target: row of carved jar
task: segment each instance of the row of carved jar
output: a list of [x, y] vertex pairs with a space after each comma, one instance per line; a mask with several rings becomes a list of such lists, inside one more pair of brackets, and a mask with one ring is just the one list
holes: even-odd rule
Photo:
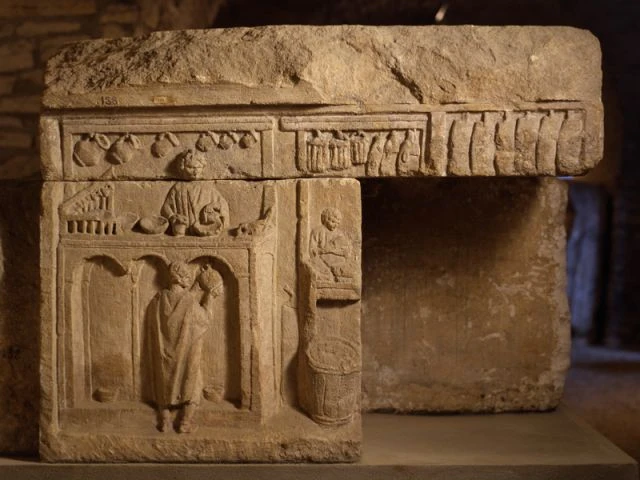
[[[88, 133], [81, 136], [74, 146], [73, 159], [76, 164], [82, 167], [89, 167], [94, 166], [101, 162], [103, 158], [108, 162], [114, 165], [122, 165], [132, 160], [138, 151], [142, 150], [143, 146], [142, 142], [136, 135], [128, 133], [121, 135], [112, 143], [107, 135], [100, 133]], [[240, 149], [248, 149], [258, 143], [259, 137], [258, 133], [254, 131], [236, 132], [219, 132], [207, 131], [199, 134], [194, 147], [203, 152], [207, 152], [215, 148], [227, 150], [237, 145]], [[164, 132], [156, 135], [154, 141], [150, 147], [151, 154], [157, 158], [162, 158], [173, 152], [176, 147], [180, 146], [180, 139], [173, 132]]]

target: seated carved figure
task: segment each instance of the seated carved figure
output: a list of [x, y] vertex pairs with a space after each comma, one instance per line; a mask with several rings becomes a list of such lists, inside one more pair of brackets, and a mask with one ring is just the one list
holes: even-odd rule
[[190, 180], [185, 182], [177, 182], [168, 193], [161, 210], [161, 215], [169, 220], [170, 225], [173, 235], [179, 236], [187, 234], [203, 236], [211, 236], [220, 234], [229, 224], [229, 207], [227, 201], [209, 182], [193, 181], [202, 178], [203, 171], [206, 164], [203, 158], [191, 150], [187, 150], [176, 157], [177, 167], [183, 179]]
[[321, 220], [322, 226], [316, 228], [311, 232], [310, 239], [309, 252], [312, 266], [319, 279], [338, 282], [353, 278], [353, 265], [351, 255], [352, 246], [350, 240], [339, 228], [342, 221], [342, 215], [340, 211], [334, 208], [325, 208], [321, 214]]
[[[159, 292], [151, 301], [146, 312], [146, 347], [147, 351], [146, 366], [148, 377], [146, 384], [148, 388], [147, 399], [156, 406], [158, 415], [158, 429], [163, 432], [169, 431], [171, 426], [171, 410], [179, 410], [178, 429], [179, 433], [190, 433], [193, 429], [193, 415], [201, 399], [203, 388], [201, 365], [204, 336], [213, 321], [213, 300], [221, 293], [223, 285], [221, 276], [210, 267], [204, 267], [195, 279], [193, 268], [184, 262], [175, 262], [170, 265], [170, 287]], [[200, 287], [196, 288], [196, 281]]]

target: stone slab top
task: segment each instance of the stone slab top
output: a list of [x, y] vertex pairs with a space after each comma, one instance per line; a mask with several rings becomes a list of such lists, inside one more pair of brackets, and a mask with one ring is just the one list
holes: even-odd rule
[[[136, 106], [144, 107], [226, 105], [387, 105], [391, 104], [426, 105], [471, 103], [494, 104], [502, 107], [530, 102], [552, 102], [575, 101], [599, 103], [601, 86], [601, 55], [598, 41], [590, 32], [569, 27], [411, 26], [372, 27], [368, 26], [268, 26], [262, 27], [157, 32], [143, 37], [87, 41], [68, 46], [48, 62], [43, 101], [46, 108], [93, 108], [97, 106]], [[105, 98], [116, 97], [113, 105]]]
[[364, 440], [362, 461], [354, 464], [282, 464], [278, 465], [258, 464], [63, 464], [51, 465], [32, 460], [0, 458], [0, 476], [17, 480], [37, 478], [44, 476], [53, 480], [67, 478], [119, 478], [124, 480], [189, 478], [277, 479], [284, 478], [315, 479], [368, 479], [373, 477], [400, 480], [412, 478], [432, 478], [493, 480], [511, 478], [544, 479], [553, 478], [592, 480], [606, 478], [610, 480], [637, 480], [638, 464], [605, 438], [562, 408], [552, 413], [488, 415], [416, 416], [369, 414], [363, 418]]
[[590, 32], [569, 27], [403, 26], [270, 26], [264, 27], [160, 32], [137, 38], [85, 41], [66, 47], [48, 62], [41, 139], [43, 177], [48, 180], [123, 180], [183, 178], [176, 167], [189, 151], [203, 167], [202, 179], [250, 179], [316, 177], [441, 176], [563, 176], [584, 174], [601, 159], [603, 142], [603, 110], [600, 96], [602, 79], [599, 42]]

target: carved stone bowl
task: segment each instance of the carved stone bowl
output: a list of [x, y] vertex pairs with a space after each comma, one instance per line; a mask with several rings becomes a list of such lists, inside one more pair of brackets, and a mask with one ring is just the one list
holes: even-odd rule
[[165, 218], [160, 216], [153, 216], [149, 217], [143, 217], [139, 222], [139, 226], [141, 230], [145, 233], [150, 234], [160, 234], [164, 233], [167, 229], [169, 225], [169, 221]]

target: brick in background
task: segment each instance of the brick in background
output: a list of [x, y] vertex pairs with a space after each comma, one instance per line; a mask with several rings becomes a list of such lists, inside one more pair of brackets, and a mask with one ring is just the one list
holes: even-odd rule
[[47, 1], [39, 0], [2, 0], [0, 3], [0, 18], [24, 17], [39, 16], [58, 16], [85, 15], [94, 14], [97, 10], [96, 0], [51, 0]]
[[0, 148], [13, 148], [28, 149], [32, 147], [33, 141], [33, 137], [30, 133], [5, 131], [0, 130]]
[[32, 68], [34, 65], [33, 53], [34, 47], [32, 42], [24, 40], [9, 42], [0, 44], [0, 72], [12, 72]]
[[27, 21], [16, 28], [16, 34], [20, 36], [28, 36], [49, 35], [59, 33], [65, 33], [74, 32], [80, 30], [83, 25], [79, 22], [46, 21], [42, 22]]
[[71, 35], [51, 37], [41, 41], [40, 46], [40, 61], [45, 62], [59, 51], [64, 45], [82, 40], [86, 40], [91, 38], [89, 35], [81, 34]]
[[15, 96], [0, 98], [0, 113], [31, 113], [38, 114], [40, 110], [40, 95], [24, 95], [20, 96]]
[[100, 23], [104, 24], [109, 23], [134, 24], [138, 22], [139, 16], [139, 10], [137, 6], [133, 5], [109, 5], [100, 16]]
[[10, 94], [13, 90], [16, 78], [14, 75], [0, 75], [0, 95], [5, 95]]

